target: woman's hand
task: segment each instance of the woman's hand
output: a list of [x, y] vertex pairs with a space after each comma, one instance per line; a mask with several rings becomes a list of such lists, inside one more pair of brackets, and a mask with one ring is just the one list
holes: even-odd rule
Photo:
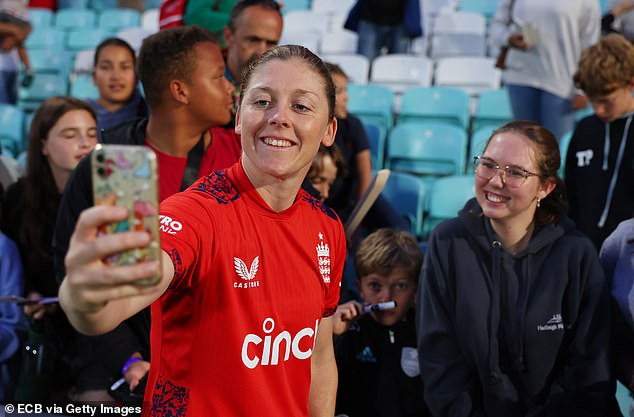
[[510, 48], [518, 49], [524, 51], [528, 50], [529, 49], [529, 45], [528, 44], [524, 39], [523, 35], [518, 33], [515, 33], [510, 36], [507, 43]]

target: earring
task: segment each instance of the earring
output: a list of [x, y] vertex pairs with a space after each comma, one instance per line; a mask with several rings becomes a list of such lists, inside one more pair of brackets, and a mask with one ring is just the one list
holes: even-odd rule
[[541, 201], [538, 197], [537, 200], [537, 204], [536, 205], [538, 209], [540, 206], [540, 201]]

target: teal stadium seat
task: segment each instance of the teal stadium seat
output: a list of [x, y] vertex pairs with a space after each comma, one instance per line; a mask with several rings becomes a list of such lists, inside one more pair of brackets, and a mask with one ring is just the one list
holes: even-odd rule
[[383, 168], [385, 151], [385, 131], [378, 125], [371, 123], [365, 123], [364, 126], [370, 145], [370, 149], [373, 169], [379, 169]]
[[19, 108], [8, 104], [0, 104], [0, 143], [2, 147], [2, 153], [9, 156], [14, 157], [18, 155], [23, 149], [22, 126], [24, 115], [23, 111]]
[[480, 94], [477, 103], [477, 107], [472, 126], [473, 131], [488, 126], [496, 128], [512, 120], [513, 116], [509, 97], [506, 89], [483, 90]]
[[294, 11], [305, 11], [310, 10], [310, 0], [286, 0], [283, 2], [284, 6], [282, 9], [283, 14]]
[[38, 74], [34, 79], [32, 84], [28, 88], [20, 87], [18, 94], [18, 105], [25, 111], [35, 111], [43, 101], [52, 96], [66, 95], [68, 90], [66, 78], [55, 74]]
[[66, 44], [66, 49], [74, 54], [81, 50], [94, 49], [104, 40], [110, 36], [108, 32], [101, 29], [77, 29], [69, 32]]
[[426, 181], [433, 181], [434, 177], [460, 174], [464, 172], [467, 144], [467, 138], [464, 130], [452, 125], [433, 123], [412, 123], [397, 125], [390, 133], [388, 141], [388, 167], [395, 171], [407, 172], [427, 177]]
[[560, 155], [561, 161], [560, 168], [558, 172], [559, 177], [563, 179], [565, 172], [565, 165], [567, 156], [568, 148], [574, 131], [569, 131], [563, 135], [559, 140]]
[[617, 381], [616, 397], [619, 408], [623, 416], [630, 416], [630, 408], [632, 401], [632, 396], [630, 392], [622, 383]]
[[52, 27], [35, 27], [33, 31], [29, 35], [26, 40], [25, 45], [29, 51], [41, 49], [59, 51], [65, 49], [65, 37], [66, 35], [64, 31], [60, 29]]
[[498, 0], [460, 0], [458, 7], [458, 11], [473, 12], [479, 13], [483, 15], [489, 20], [494, 16], [497, 6]]
[[105, 10], [118, 8], [118, 0], [89, 0], [89, 7], [94, 10], [98, 12]]
[[386, 87], [375, 85], [366, 85], [348, 84], [348, 111], [353, 114], [359, 117], [365, 122], [372, 122], [377, 124], [388, 131], [391, 128], [393, 123], [393, 107], [394, 95], [390, 89]]
[[448, 87], [421, 87], [407, 89], [403, 95], [402, 99], [401, 108], [397, 123], [400, 124], [412, 122], [437, 122], [450, 124], [466, 130], [468, 127], [470, 112], [469, 106], [470, 98], [468, 94], [460, 89]]
[[492, 126], [487, 126], [479, 129], [472, 134], [470, 139], [469, 152], [470, 158], [466, 162], [466, 173], [474, 173], [473, 156], [480, 156], [483, 154], [486, 144], [494, 129]]
[[54, 21], [54, 27], [67, 31], [80, 29], [83, 28], [94, 28], [96, 21], [96, 14], [93, 10], [85, 9], [62, 9], [56, 13]]
[[137, 10], [131, 9], [108, 9], [101, 12], [98, 21], [98, 27], [103, 30], [115, 33], [120, 30], [127, 28], [140, 26], [141, 16]]
[[408, 221], [411, 227], [410, 233], [417, 236], [421, 233], [423, 224], [426, 201], [427, 189], [425, 183], [419, 178], [411, 174], [396, 172], [392, 172], [382, 192], [383, 197], [394, 207], [394, 209]]
[[97, 99], [99, 96], [99, 92], [97, 88], [93, 82], [92, 76], [87, 74], [78, 74], [72, 82], [70, 88], [70, 95], [83, 100], [88, 99]]
[[433, 184], [430, 191], [429, 196], [428, 212], [424, 222], [423, 236], [427, 237], [438, 224], [443, 221], [457, 216], [459, 210], [461, 210], [466, 202], [475, 196], [474, 175], [465, 175], [463, 176], [453, 176], [438, 178]]
[[152, 9], [156, 9], [160, 8], [162, 1], [163, 0], [145, 0], [144, 3], [144, 10], [146, 11]]
[[50, 27], [53, 22], [53, 13], [50, 9], [42, 8], [29, 8], [29, 15], [31, 24], [34, 28], [45, 27]]
[[58, 0], [57, 3], [58, 10], [71, 8], [74, 9], [86, 9], [90, 7], [89, 0]]
[[34, 50], [29, 52], [29, 57], [33, 71], [37, 74], [56, 74], [66, 78], [70, 71], [70, 57], [66, 51], [52, 50]]

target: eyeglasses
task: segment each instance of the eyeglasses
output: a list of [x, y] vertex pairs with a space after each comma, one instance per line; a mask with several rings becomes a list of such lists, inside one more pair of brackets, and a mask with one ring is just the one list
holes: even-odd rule
[[495, 161], [487, 157], [475, 156], [474, 161], [475, 173], [477, 177], [487, 180], [491, 180], [501, 169], [502, 175], [502, 181], [509, 187], [516, 188], [521, 186], [529, 176], [540, 176], [539, 174], [533, 173], [517, 166], [509, 166], [509, 165], [502, 167]]

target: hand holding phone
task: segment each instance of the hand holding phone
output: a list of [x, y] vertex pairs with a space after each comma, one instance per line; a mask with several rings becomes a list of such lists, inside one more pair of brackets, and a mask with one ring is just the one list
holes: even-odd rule
[[[93, 193], [95, 205], [114, 205], [126, 208], [128, 212], [128, 217], [122, 221], [108, 224], [100, 227], [100, 234], [108, 234], [129, 231], [145, 231], [150, 235], [151, 239], [149, 246], [129, 250], [113, 254], [103, 260], [110, 265], [133, 265], [141, 262], [154, 261], [160, 263], [161, 259], [161, 252], [159, 240], [158, 205], [158, 181], [156, 156], [152, 150], [143, 146], [105, 145], [97, 145], [92, 154], [92, 173]], [[155, 285], [160, 279], [160, 272], [153, 278], [135, 281], [135, 285]]]

